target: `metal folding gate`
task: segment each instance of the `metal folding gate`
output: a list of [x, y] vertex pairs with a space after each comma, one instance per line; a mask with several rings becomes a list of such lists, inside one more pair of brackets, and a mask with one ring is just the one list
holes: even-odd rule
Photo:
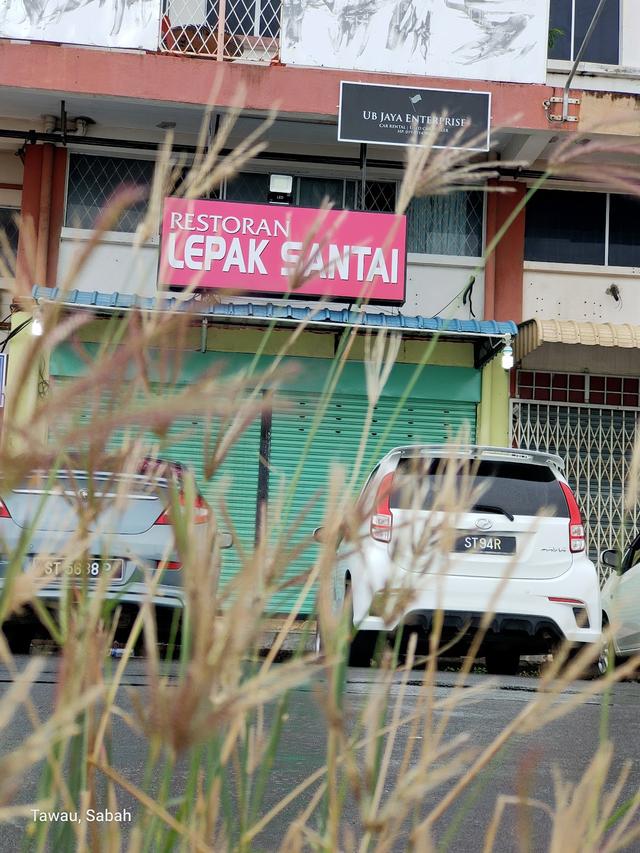
[[[511, 422], [512, 442], [514, 446], [548, 451], [559, 454], [566, 462], [566, 476], [575, 493], [587, 526], [588, 547], [591, 558], [598, 563], [598, 556], [602, 550], [620, 545], [628, 540], [628, 536], [639, 527], [640, 507], [625, 507], [624, 495], [630, 472], [630, 465], [640, 408], [623, 407], [607, 408], [595, 405], [545, 402], [517, 399], [511, 400]], [[603, 578], [607, 573], [606, 567], [598, 565]]]

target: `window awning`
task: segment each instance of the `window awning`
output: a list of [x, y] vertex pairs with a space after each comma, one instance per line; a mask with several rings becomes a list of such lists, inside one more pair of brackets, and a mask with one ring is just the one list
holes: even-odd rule
[[520, 324], [514, 347], [516, 361], [520, 361], [527, 355], [545, 343], [579, 344], [589, 346], [616, 347], [629, 349], [640, 348], [640, 325], [585, 322], [570, 320], [543, 320], [535, 318]]

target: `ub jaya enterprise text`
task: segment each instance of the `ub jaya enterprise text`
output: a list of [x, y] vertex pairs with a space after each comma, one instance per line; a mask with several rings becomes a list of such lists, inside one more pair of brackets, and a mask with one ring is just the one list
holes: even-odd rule
[[[263, 256], [272, 239], [289, 237], [289, 222], [214, 214], [181, 214], [172, 212], [169, 232], [167, 238], [165, 259], [171, 269], [182, 270], [235, 272], [245, 274], [273, 275], [273, 270], [268, 270]], [[304, 261], [305, 274], [317, 273], [320, 278], [373, 282], [377, 279], [385, 283], [397, 284], [399, 280], [399, 251], [396, 247], [385, 253], [382, 247], [361, 245], [312, 242], [309, 246]], [[281, 276], [287, 277], [300, 261], [304, 242], [285, 239], [280, 245]], [[184, 231], [195, 232], [184, 239]], [[213, 229], [215, 234], [200, 233]], [[244, 239], [233, 235], [242, 234]]]
[[443, 127], [465, 127], [469, 122], [468, 118], [430, 114], [418, 114], [408, 113], [404, 114], [380, 111], [362, 110], [363, 120], [370, 121], [391, 122], [411, 124], [416, 123], [419, 125], [439, 125]]

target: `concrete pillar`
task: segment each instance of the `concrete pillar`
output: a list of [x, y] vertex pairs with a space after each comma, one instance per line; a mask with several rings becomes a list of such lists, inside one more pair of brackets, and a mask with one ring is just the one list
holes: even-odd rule
[[504, 370], [501, 365], [501, 359], [497, 356], [482, 368], [482, 391], [481, 401], [478, 407], [477, 438], [477, 444], [506, 447], [510, 445], [509, 404], [509, 371]]

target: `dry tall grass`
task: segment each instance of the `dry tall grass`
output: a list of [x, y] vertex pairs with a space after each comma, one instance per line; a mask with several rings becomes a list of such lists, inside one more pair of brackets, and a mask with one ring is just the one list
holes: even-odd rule
[[[279, 654], [297, 614], [294, 608], [266, 658], [258, 655], [267, 601], [282, 585], [285, 571], [312, 542], [292, 535], [304, 521], [290, 509], [300, 467], [287, 491], [273, 496], [279, 527], [240, 554], [241, 569], [229, 584], [221, 585], [216, 523], [212, 524], [205, 547], [197, 546], [190, 507], [173, 513], [175, 538], [183, 570], [186, 605], [178, 660], [169, 666], [162, 659], [153, 607], [148, 600], [134, 620], [120, 660], [108, 658], [120, 611], [106, 602], [104, 584], [94, 590], [65, 584], [60, 612], [49, 614], [37, 596], [46, 581], [34, 568], [22, 571], [29, 535], [11, 555], [0, 600], [0, 623], [32, 605], [59, 646], [53, 709], [42, 718], [32, 692], [45, 663], [37, 657], [21, 670], [0, 632], [0, 659], [13, 681], [0, 698], [0, 731], [22, 717], [22, 741], [0, 757], [0, 819], [23, 822], [25, 845], [33, 850], [78, 851], [260, 850], [264, 849], [338, 851], [436, 850], [435, 838], [475, 786], [487, 784], [492, 764], [516, 736], [540, 730], [607, 690], [635, 669], [635, 660], [559, 699], [598, 652], [586, 650], [570, 662], [559, 655], [512, 721], [480, 748], [469, 735], [450, 736], [449, 721], [489, 687], [469, 682], [472, 654], [465, 660], [454, 685], [444, 696], [437, 688], [438, 625], [433, 632], [422, 671], [412, 670], [417, 647], [382, 649], [375, 686], [355, 716], [349, 714], [345, 669], [351, 632], [345, 612], [335, 612], [332, 602], [332, 572], [336, 542], [345, 535], [358, 548], [358, 531], [367, 508], [355, 504], [356, 487], [371, 462], [365, 446], [373, 411], [398, 354], [399, 338], [382, 334], [366, 337], [366, 389], [369, 405], [363, 424], [363, 441], [349, 472], [335, 465], [326, 478], [324, 542], [301, 582], [298, 609], [315, 584], [323, 654], [301, 651], [282, 661]], [[184, 389], [178, 381], [194, 320], [187, 314], [139, 311], [103, 322], [102, 340], [79, 379], [42, 395], [28, 423], [6, 419], [0, 461], [5, 484], [19, 483], [34, 466], [64, 465], [70, 447], [81, 447], [89, 470], [135, 471], [141, 456], [162, 456], [173, 420], [187, 412], [221, 427], [205, 450], [206, 477], [214, 476], [241, 436], [265, 406], [287, 408], [284, 359], [305, 329], [297, 328], [267, 369], [258, 368], [258, 358], [246, 372], [231, 376], [212, 370]], [[622, 792], [629, 768], [616, 771], [608, 733], [604, 726], [601, 741], [592, 745], [593, 759], [583, 779], [571, 785], [557, 775], [553, 802], [537, 802], [523, 789], [506, 794], [496, 791], [496, 813], [477, 849], [504, 850], [501, 821], [505, 810], [533, 808], [548, 816], [552, 850], [599, 851], [631, 848], [640, 833], [637, 816], [640, 797], [625, 802]], [[162, 154], [140, 239], [157, 228], [161, 200], [168, 191], [196, 198], [239, 169], [263, 144], [253, 137], [227, 161], [218, 156], [229, 127], [225, 124], [213, 147], [202, 146], [184, 182], [177, 186], [183, 164], [172, 159], [170, 138]], [[315, 697], [323, 714], [323, 761], [303, 781], [295, 780], [283, 798], [270, 796], [288, 726], [288, 706], [297, 687], [322, 684]], [[399, 200], [403, 211], [412, 193], [447, 192], [495, 172], [496, 164], [472, 164], [459, 152], [424, 149], [411, 152]], [[88, 316], [68, 316], [58, 304], [40, 306], [46, 334], [33, 339], [21, 386], [31, 365], [43, 363], [58, 343], [80, 339]], [[84, 814], [91, 808], [117, 808], [135, 802], [134, 825], [33, 822], [33, 807]], [[124, 726], [145, 744], [146, 767], [135, 776], [123, 772], [114, 750]], [[345, 330], [315, 418], [320, 421], [360, 330]], [[105, 213], [88, 250], [80, 254], [63, 287], [69, 289], [108, 225], [133, 196], [125, 192]], [[69, 546], [69, 557], [87, 552], [88, 528], [96, 508], [90, 501]], [[144, 646], [145, 687], [124, 690], [132, 652]], [[462, 512], [472, 502], [472, 493], [456, 493], [453, 475], [439, 500], [452, 513]], [[37, 800], [24, 802], [20, 780], [35, 766], [42, 775]], [[214, 510], [218, 526], [234, 531], [222, 484]], [[88, 427], [73, 416], [79, 405], [95, 412]], [[288, 822], [275, 844], [266, 839], [285, 814]], [[517, 846], [530, 850], [527, 820], [523, 820]], [[420, 681], [418, 699], [407, 702], [409, 682]], [[414, 381], [434, 350], [430, 343], [415, 370]], [[302, 267], [291, 274], [293, 290], [306, 278]], [[109, 442], [117, 432], [120, 444], [114, 458]], [[153, 388], [158, 375], [165, 389], [160, 397]], [[153, 375], [148, 355], [152, 348], [157, 354]], [[147, 574], [151, 592], [160, 576]], [[570, 158], [565, 147], [560, 162], [565, 169]], [[409, 382], [395, 416], [412, 390]], [[444, 837], [456, 849], [455, 831]]]

